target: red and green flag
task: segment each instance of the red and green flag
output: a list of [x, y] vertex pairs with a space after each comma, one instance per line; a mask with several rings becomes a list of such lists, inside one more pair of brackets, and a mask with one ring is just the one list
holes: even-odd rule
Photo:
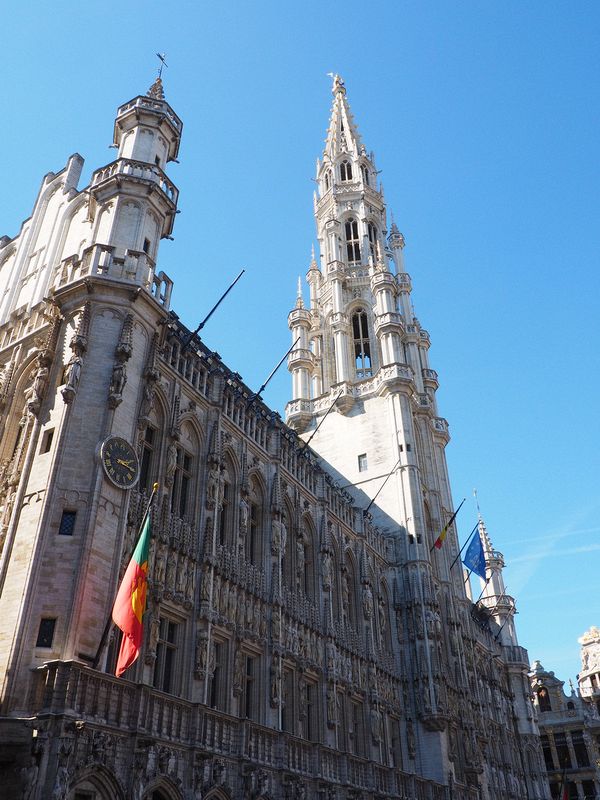
[[112, 620], [122, 631], [122, 640], [115, 670], [116, 677], [120, 677], [125, 671], [138, 657], [141, 649], [143, 638], [143, 627], [142, 620], [146, 605], [148, 567], [151, 532], [151, 513], [148, 507], [142, 526], [140, 535], [131, 559], [119, 588], [112, 612]]

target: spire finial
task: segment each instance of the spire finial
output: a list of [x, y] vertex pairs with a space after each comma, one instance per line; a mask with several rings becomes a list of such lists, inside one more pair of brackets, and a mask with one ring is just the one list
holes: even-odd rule
[[346, 92], [345, 85], [343, 80], [339, 74], [330, 72], [326, 74], [333, 79], [332, 93], [335, 95], [340, 92], [344, 95]]
[[169, 67], [166, 63], [166, 53], [162, 53], [162, 54], [157, 52], [156, 55], [161, 63], [158, 72], [158, 79], [162, 79], [162, 72], [164, 67]]
[[301, 278], [302, 277], [298, 276], [296, 305], [296, 308], [302, 308], [304, 307], [302, 295], [302, 289]]
[[165, 60], [167, 54], [155, 53], [160, 62], [160, 68], [159, 66], [157, 77], [147, 93], [147, 96], [159, 100], [163, 100], [165, 99], [162, 81], [162, 72], [164, 67], [168, 66]]

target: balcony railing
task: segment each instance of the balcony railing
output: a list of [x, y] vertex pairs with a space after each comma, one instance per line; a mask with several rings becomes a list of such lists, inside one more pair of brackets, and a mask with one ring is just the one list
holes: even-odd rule
[[[447, 800], [447, 787], [396, 769], [270, 728], [249, 720], [243, 720], [156, 690], [149, 686], [134, 683], [95, 671], [77, 662], [53, 661], [34, 671], [31, 698], [34, 713], [43, 714], [69, 715], [92, 724], [104, 725], [128, 734], [134, 731], [153, 738], [289, 772], [307, 775], [329, 782], [346, 783], [363, 790], [383, 792], [387, 797], [408, 800]], [[477, 792], [455, 783], [453, 789], [453, 800], [476, 800]]]
[[89, 276], [102, 276], [130, 282], [141, 286], [147, 290], [165, 309], [169, 308], [173, 283], [163, 271], [156, 273], [156, 263], [145, 252], [128, 249], [121, 255], [116, 255], [114, 246], [96, 244], [85, 249], [82, 255], [73, 255], [62, 261], [55, 270], [52, 288], [56, 290], [79, 279]]
[[176, 206], [178, 199], [178, 190], [160, 167], [144, 162], [125, 158], [121, 158], [95, 171], [92, 176], [91, 187], [97, 187], [116, 176], [127, 176], [157, 186], [170, 203]]

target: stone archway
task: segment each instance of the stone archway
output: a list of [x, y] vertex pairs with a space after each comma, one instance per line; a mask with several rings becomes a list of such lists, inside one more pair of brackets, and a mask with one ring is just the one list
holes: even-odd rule
[[105, 767], [101, 765], [94, 765], [86, 768], [76, 776], [72, 783], [72, 787], [67, 796], [69, 800], [77, 800], [80, 798], [87, 800], [126, 800], [125, 795], [119, 783], [114, 775]]

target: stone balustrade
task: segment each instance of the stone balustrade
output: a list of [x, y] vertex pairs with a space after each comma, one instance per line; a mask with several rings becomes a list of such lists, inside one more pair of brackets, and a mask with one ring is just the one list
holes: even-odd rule
[[125, 176], [157, 186], [172, 205], [176, 207], [178, 199], [178, 190], [159, 166], [132, 159], [121, 158], [95, 171], [92, 176], [91, 187], [96, 188], [116, 176]]
[[165, 116], [180, 134], [183, 127], [183, 123], [170, 107], [164, 100], [160, 100], [146, 96], [138, 96], [129, 102], [122, 105], [118, 108], [117, 115], [119, 117], [132, 110], [139, 109], [147, 109], [153, 111], [157, 111]]
[[60, 262], [54, 272], [52, 287], [54, 291], [80, 279], [90, 276], [102, 276], [113, 279], [127, 281], [141, 286], [149, 292], [165, 309], [169, 309], [173, 283], [163, 271], [156, 273], [156, 265], [152, 258], [144, 252], [128, 249], [121, 255], [117, 255], [115, 248], [109, 245], [95, 244], [84, 250], [81, 256], [73, 255]]

